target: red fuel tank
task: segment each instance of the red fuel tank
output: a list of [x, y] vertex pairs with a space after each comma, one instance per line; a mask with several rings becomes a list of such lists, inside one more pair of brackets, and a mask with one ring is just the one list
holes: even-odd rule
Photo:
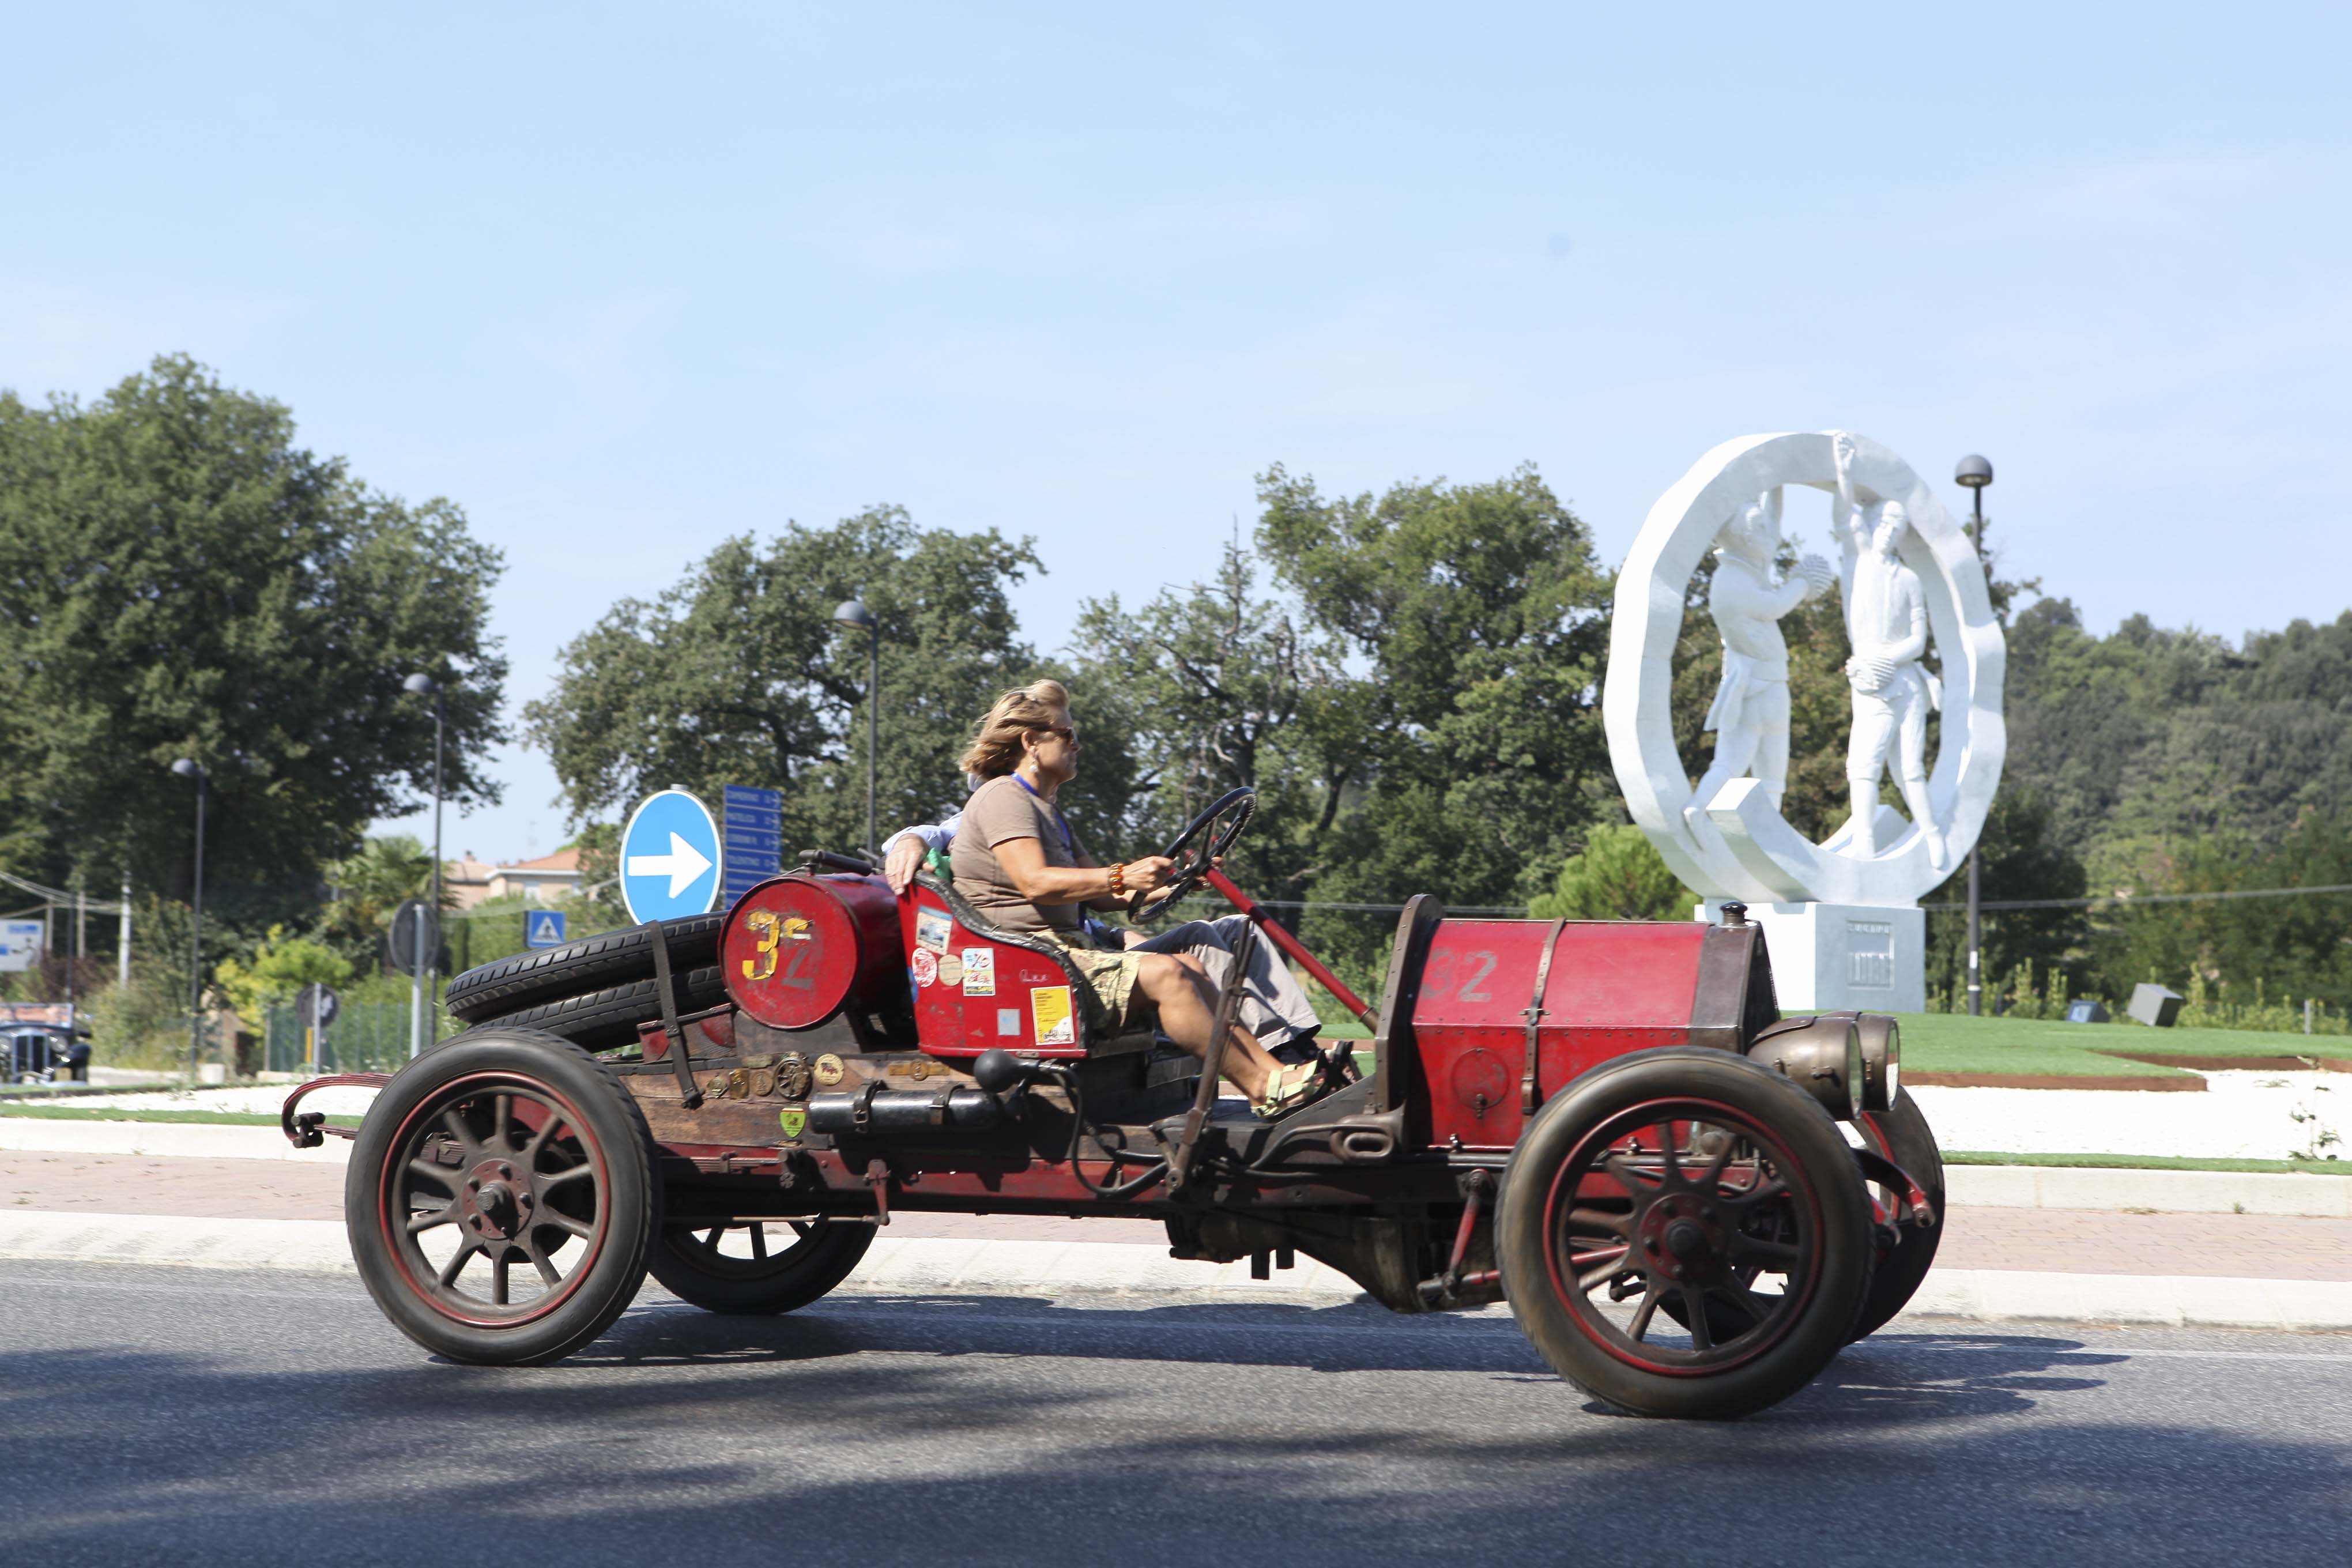
[[826, 1023], [849, 1003], [871, 1011], [892, 986], [905, 985], [897, 902], [881, 877], [796, 872], [764, 881], [741, 897], [730, 911], [721, 939], [720, 960], [726, 990], [740, 1009], [760, 1023], [790, 1031]]
[[1768, 963], [1757, 927], [1680, 922], [1553, 921], [1447, 919], [1432, 937], [1412, 1014], [1412, 1063], [1424, 1080], [1408, 1102], [1428, 1106], [1430, 1127], [1411, 1131], [1429, 1144], [1505, 1150], [1516, 1144], [1528, 1116], [1553, 1092], [1601, 1060], [1646, 1047], [1690, 1043], [1739, 1049], [1755, 1029], [1779, 1017]]

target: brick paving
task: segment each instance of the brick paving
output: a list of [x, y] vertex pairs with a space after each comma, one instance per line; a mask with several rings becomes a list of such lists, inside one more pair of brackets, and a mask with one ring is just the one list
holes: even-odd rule
[[[2227, 1215], [2140, 1214], [2054, 1209], [1959, 1208], [1949, 1213], [1938, 1263], [1953, 1268], [2352, 1281], [2352, 1220]], [[0, 1152], [0, 1205], [46, 1210], [258, 1218], [340, 1219], [344, 1166], [299, 1162]], [[1164, 1247], [1165, 1232], [1156, 1221], [900, 1213], [892, 1220], [891, 1236], [1013, 1240], [1114, 1242]]]

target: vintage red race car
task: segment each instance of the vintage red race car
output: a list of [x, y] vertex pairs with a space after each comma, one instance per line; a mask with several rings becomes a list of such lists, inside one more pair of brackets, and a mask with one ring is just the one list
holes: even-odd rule
[[1066, 954], [988, 923], [948, 886], [926, 876], [900, 898], [860, 859], [814, 853], [717, 915], [639, 927], [475, 969], [451, 983], [449, 1006], [476, 1025], [393, 1075], [320, 1079], [288, 1099], [282, 1124], [299, 1144], [333, 1131], [299, 1101], [325, 1082], [381, 1084], [349, 1163], [346, 1217], [360, 1275], [389, 1319], [426, 1349], [465, 1363], [551, 1362], [594, 1341], [634, 1299], [647, 1270], [681, 1299], [718, 1312], [775, 1313], [807, 1305], [845, 1279], [892, 1214], [913, 1210], [1162, 1219], [1177, 1258], [1252, 1262], [1256, 1278], [1307, 1253], [1402, 1313], [1507, 1303], [1528, 1339], [1559, 1374], [1614, 1406], [1657, 1416], [1735, 1417], [1784, 1399], [1903, 1307], [1933, 1261], [1944, 1192], [1935, 1140], [1901, 1084], [1895, 1021], [1867, 1015], [1780, 1016], [1763, 933], [1732, 904], [1722, 924], [1449, 919], [1428, 895], [1403, 909], [1377, 1008], [1365, 1005], [1226, 877], [1214, 861], [1248, 821], [1252, 797], [1234, 791], [1171, 845], [1178, 890], [1207, 886], [1371, 1027], [1369, 1072], [1330, 1052], [1331, 1093], [1273, 1121], [1217, 1095], [1217, 1072], [1141, 1033], [1103, 1038], [1090, 1027]]

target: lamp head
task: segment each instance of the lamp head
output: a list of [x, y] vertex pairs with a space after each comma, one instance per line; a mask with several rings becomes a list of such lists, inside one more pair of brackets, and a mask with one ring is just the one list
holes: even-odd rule
[[183, 758], [174, 762], [170, 769], [173, 774], [185, 778], [200, 778], [204, 776], [204, 770], [200, 763], [191, 758]]
[[1980, 489], [1993, 482], [1993, 468], [1988, 459], [1979, 455], [1971, 454], [1959, 460], [1955, 472], [1955, 483], [1972, 489]]
[[404, 690], [420, 695], [432, 695], [440, 691], [439, 684], [429, 675], [420, 672], [409, 676], [404, 682]]
[[833, 618], [835, 624], [860, 630], [871, 631], [878, 625], [871, 611], [859, 600], [852, 599], [841, 603], [834, 612]]

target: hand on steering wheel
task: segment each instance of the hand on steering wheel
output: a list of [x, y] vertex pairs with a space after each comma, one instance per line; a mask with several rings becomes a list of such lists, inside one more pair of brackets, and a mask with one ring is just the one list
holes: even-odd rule
[[1130, 900], [1127, 910], [1129, 920], [1149, 922], [1159, 919], [1215, 864], [1248, 824], [1255, 812], [1255, 792], [1245, 787], [1227, 792], [1195, 818], [1158, 858], [1168, 868], [1153, 885], [1138, 890]]

